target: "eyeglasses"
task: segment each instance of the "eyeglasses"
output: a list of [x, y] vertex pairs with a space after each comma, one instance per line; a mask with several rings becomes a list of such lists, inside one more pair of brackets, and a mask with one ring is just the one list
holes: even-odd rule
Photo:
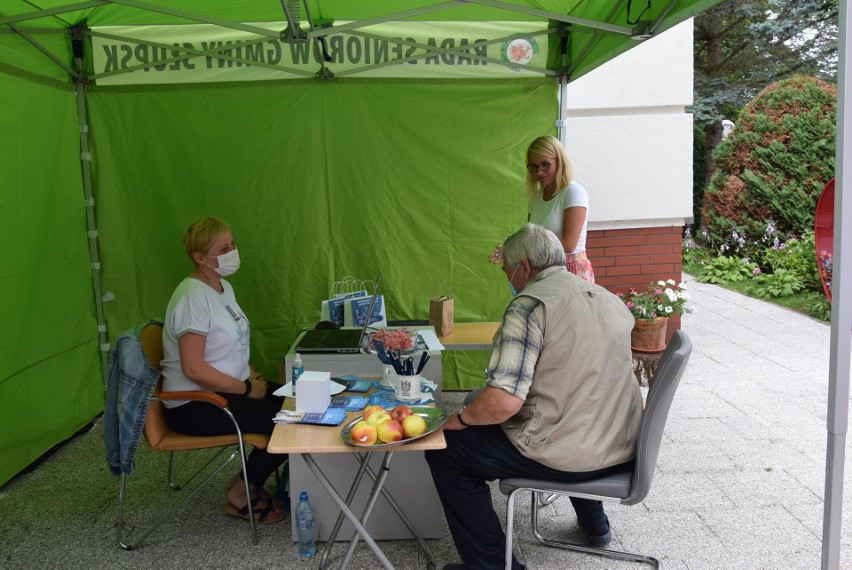
[[531, 163], [526, 165], [527, 170], [531, 172], [544, 171], [549, 170], [553, 162], [547, 161], [543, 161], [537, 164]]

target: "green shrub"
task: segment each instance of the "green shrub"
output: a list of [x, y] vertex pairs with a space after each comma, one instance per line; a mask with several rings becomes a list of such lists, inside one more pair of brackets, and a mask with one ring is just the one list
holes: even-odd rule
[[831, 304], [827, 298], [824, 296], [816, 302], [813, 305], [810, 309], [810, 315], [815, 318], [829, 322], [831, 321]]
[[736, 257], [719, 256], [703, 265], [701, 271], [695, 278], [700, 282], [706, 282], [718, 284], [728, 284], [736, 282], [741, 282], [752, 277], [755, 266]]
[[800, 235], [812, 228], [815, 205], [823, 186], [834, 174], [836, 102], [836, 87], [814, 78], [797, 76], [779, 82], [765, 89], [750, 102], [739, 116], [735, 131], [715, 149], [713, 155], [716, 170], [705, 193], [702, 220], [711, 243], [722, 243], [733, 230], [753, 237], [760, 235], [768, 220], [773, 220], [778, 232], [784, 235]]
[[791, 239], [777, 247], [768, 249], [765, 253], [764, 258], [765, 264], [761, 262], [761, 267], [768, 268], [775, 273], [781, 270], [785, 270], [791, 272], [801, 281], [802, 287], [817, 291], [823, 291], [818, 271], [813, 232], [809, 231], [799, 239]]
[[801, 279], [792, 271], [785, 269], [779, 269], [772, 273], [761, 273], [755, 276], [749, 286], [749, 292], [755, 296], [761, 298], [775, 298], [789, 296], [794, 294], [804, 289]]

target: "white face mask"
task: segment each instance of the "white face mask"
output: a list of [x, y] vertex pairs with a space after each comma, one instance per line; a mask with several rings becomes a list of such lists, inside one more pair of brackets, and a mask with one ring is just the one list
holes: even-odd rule
[[225, 254], [217, 256], [204, 256], [207, 257], [215, 257], [218, 262], [218, 267], [214, 267], [208, 264], [206, 265], [223, 277], [231, 275], [239, 269], [240, 265], [240, 259], [238, 250], [236, 248]]

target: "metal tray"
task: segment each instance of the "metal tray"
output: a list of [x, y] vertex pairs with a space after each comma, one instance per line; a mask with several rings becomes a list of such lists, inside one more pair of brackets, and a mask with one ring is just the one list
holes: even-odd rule
[[380, 448], [398, 446], [411, 442], [424, 437], [432, 433], [438, 429], [445, 423], [448, 418], [446, 411], [435, 407], [427, 406], [410, 406], [413, 413], [423, 417], [426, 423], [427, 429], [424, 433], [418, 436], [391, 443], [381, 443], [378, 439], [376, 444], [363, 444], [353, 441], [351, 434], [352, 427], [364, 418], [356, 418], [345, 425], [341, 432], [341, 437], [345, 443], [355, 446], [369, 448]]

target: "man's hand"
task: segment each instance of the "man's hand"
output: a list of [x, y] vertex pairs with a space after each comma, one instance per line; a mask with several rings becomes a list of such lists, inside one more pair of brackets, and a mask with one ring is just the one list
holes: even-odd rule
[[452, 414], [449, 418], [444, 424], [443, 429], [449, 431], [453, 431], [466, 429], [468, 427], [461, 424], [458, 418], [458, 414]]

